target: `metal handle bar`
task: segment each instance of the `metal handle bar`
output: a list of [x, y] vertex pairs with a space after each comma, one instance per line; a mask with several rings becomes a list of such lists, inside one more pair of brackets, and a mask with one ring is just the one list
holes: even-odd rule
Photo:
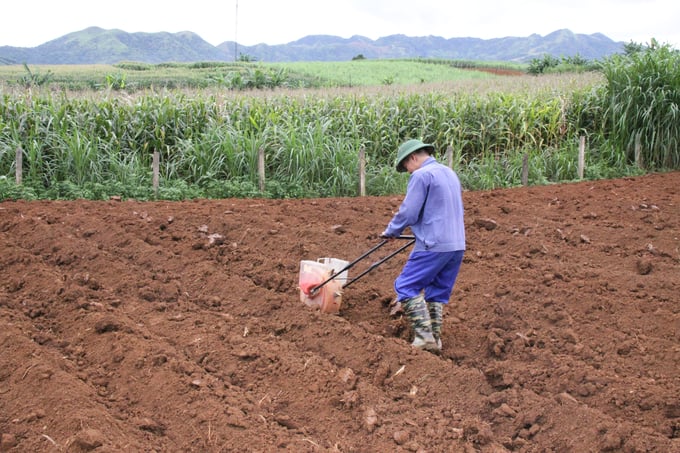
[[406, 244], [380, 260], [374, 263], [364, 271], [360, 274], [345, 283], [342, 287], [344, 288], [348, 286], [371, 271], [378, 266], [407, 248], [414, 243], [415, 243], [415, 239], [412, 239]]
[[[384, 239], [375, 246], [348, 264], [343, 268], [332, 275], [320, 284], [315, 286], [310, 289], [309, 294], [313, 296], [325, 285], [343, 272], [349, 269], [368, 256], [389, 242], [389, 239]], [[411, 240], [408, 244], [402, 247], [395, 252], [371, 266], [368, 270], [343, 285], [343, 288], [358, 279], [359, 277], [364, 275], [375, 267], [393, 256], [415, 242], [415, 236], [401, 235], [392, 239], [402, 239]]]

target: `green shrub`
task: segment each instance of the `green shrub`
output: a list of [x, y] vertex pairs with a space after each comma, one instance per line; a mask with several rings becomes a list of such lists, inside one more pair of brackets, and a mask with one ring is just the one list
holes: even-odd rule
[[678, 168], [680, 164], [680, 75], [680, 52], [667, 45], [660, 45], [653, 39], [649, 45], [636, 48], [631, 47], [629, 53], [622, 55], [616, 55], [606, 60], [602, 66], [607, 84], [602, 100], [603, 104], [606, 137], [614, 148], [623, 154], [628, 162], [634, 162], [637, 147], [644, 166], [651, 168]]

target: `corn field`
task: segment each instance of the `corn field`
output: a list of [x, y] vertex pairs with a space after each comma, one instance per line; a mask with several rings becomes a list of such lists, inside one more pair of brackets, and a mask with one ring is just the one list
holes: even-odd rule
[[[233, 94], [217, 90], [165, 90], [131, 94], [120, 92], [88, 95], [32, 89], [7, 91], [0, 97], [0, 198], [81, 198], [104, 199], [113, 195], [141, 199], [181, 199], [199, 197], [302, 197], [355, 196], [358, 192], [359, 149], [365, 149], [367, 195], [402, 194], [408, 177], [395, 172], [393, 162], [398, 145], [410, 137], [434, 144], [441, 159], [448, 148], [454, 157], [453, 165], [468, 190], [519, 186], [523, 156], [528, 156], [530, 184], [577, 180], [578, 137], [586, 135], [589, 146], [588, 178], [601, 178], [641, 172], [629, 155], [631, 134], [643, 137], [644, 163], [651, 168], [678, 168], [677, 70], [673, 94], [670, 87], [660, 116], [636, 118], [633, 124], [611, 121], [620, 114], [616, 95], [628, 99], [625, 90], [590, 73], [540, 77], [530, 76], [436, 85], [335, 90], [282, 90]], [[154, 150], [161, 154], [160, 191], [151, 192], [151, 161]], [[265, 152], [266, 190], [258, 190], [258, 151]], [[23, 185], [14, 184], [16, 148], [23, 150]], [[626, 106], [624, 118], [628, 121], [632, 107]], [[646, 118], [655, 123], [645, 130]]]
[[639, 146], [644, 152], [644, 161], [651, 167], [664, 168], [678, 168], [680, 164], [680, 156], [678, 149], [680, 141], [680, 58], [677, 51], [667, 46], [661, 46], [653, 40], [648, 51], [635, 53], [627, 57], [617, 56], [604, 65], [603, 72], [608, 83], [605, 95], [606, 119], [608, 123], [607, 131], [611, 134], [613, 145], [622, 150], [627, 159], [634, 158], [635, 147]]

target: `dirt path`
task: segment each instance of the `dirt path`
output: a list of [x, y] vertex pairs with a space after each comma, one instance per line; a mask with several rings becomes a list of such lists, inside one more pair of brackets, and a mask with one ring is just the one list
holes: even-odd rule
[[172, 202], [0, 202], [0, 451], [317, 452], [507, 452], [679, 452], [680, 444], [680, 172], [633, 178], [543, 187], [465, 193], [468, 250], [454, 294], [445, 310], [442, 357], [410, 349], [407, 323], [388, 314], [393, 282], [407, 254], [400, 254], [346, 289], [340, 315], [324, 315], [301, 304], [297, 284], [300, 260], [330, 257], [352, 260], [374, 246], [402, 197], [302, 200], [232, 200]]

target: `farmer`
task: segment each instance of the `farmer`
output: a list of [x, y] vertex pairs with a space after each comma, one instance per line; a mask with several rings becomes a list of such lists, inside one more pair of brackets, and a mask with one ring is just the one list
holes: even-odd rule
[[410, 176], [404, 200], [382, 234], [382, 238], [394, 238], [400, 236], [406, 227], [410, 227], [416, 239], [414, 247], [400, 274], [394, 282], [397, 299], [414, 332], [413, 347], [439, 353], [442, 347], [441, 336], [443, 305], [448, 303], [462, 262], [465, 246], [464, 214], [460, 181], [456, 173], [448, 167], [438, 162], [431, 156], [435, 147], [412, 138], [404, 143], [397, 150], [396, 168], [398, 172], [408, 172]]

